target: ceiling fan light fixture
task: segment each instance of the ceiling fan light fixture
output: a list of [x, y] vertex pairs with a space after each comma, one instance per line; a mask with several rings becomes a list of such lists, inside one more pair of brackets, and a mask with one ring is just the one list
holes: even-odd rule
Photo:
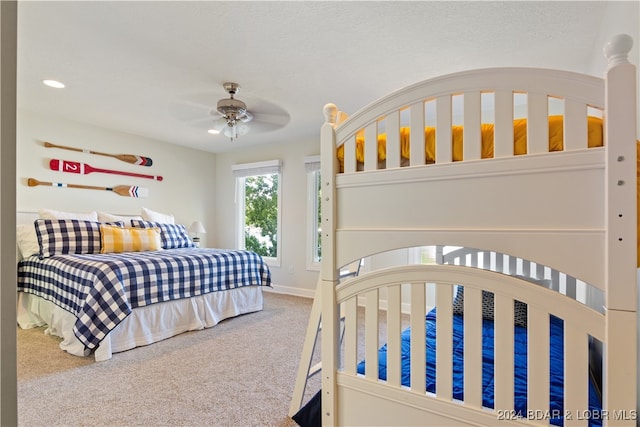
[[239, 122], [241, 123], [236, 124], [237, 131], [239, 136], [241, 136], [245, 135], [249, 132], [250, 128], [250, 126], [243, 122]]
[[220, 117], [214, 121], [213, 124], [213, 129], [217, 131], [217, 133], [221, 133], [223, 129], [227, 126], [228, 123], [226, 118], [224, 117]]
[[225, 125], [222, 130], [223, 135], [227, 137], [232, 141], [240, 136], [246, 135], [250, 129], [250, 127], [244, 123], [240, 121], [236, 121], [235, 123]]
[[237, 130], [235, 127], [229, 126], [230, 127], [225, 127], [223, 131], [224, 136], [225, 136], [231, 139], [232, 140], [238, 137]]
[[241, 121], [245, 123], [247, 123], [253, 120], [253, 116], [249, 111], [245, 111], [245, 112], [244, 116], [240, 118]]
[[250, 128], [246, 123], [252, 120], [253, 116], [248, 111], [245, 103], [233, 97], [238, 91], [240, 86], [236, 83], [226, 82], [223, 86], [230, 96], [228, 99], [222, 99], [217, 102], [217, 107], [216, 111], [221, 117], [214, 122], [214, 129], [216, 129], [232, 140], [239, 136], [247, 134]]

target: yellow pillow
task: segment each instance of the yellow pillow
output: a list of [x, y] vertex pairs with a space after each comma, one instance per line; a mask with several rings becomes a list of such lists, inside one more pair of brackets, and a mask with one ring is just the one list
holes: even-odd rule
[[162, 249], [160, 229], [156, 227], [150, 228], [119, 227], [109, 225], [100, 224], [101, 238], [101, 253], [139, 252], [142, 251], [157, 251]]

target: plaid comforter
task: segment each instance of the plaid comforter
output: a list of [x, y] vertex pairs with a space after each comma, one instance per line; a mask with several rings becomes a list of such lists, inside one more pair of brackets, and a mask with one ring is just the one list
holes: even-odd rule
[[80, 255], [62, 255], [39, 259], [36, 255], [18, 262], [18, 291], [34, 294], [52, 302], [76, 316], [74, 331], [79, 340], [89, 349], [95, 348], [103, 338], [136, 308], [156, 303], [190, 297], [252, 285], [271, 286], [270, 270], [260, 256], [250, 251], [229, 251], [201, 248], [190, 248], [148, 252], [138, 252]]

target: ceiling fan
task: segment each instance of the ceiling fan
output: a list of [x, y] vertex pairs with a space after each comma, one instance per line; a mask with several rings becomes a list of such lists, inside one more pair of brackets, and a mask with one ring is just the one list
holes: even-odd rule
[[[221, 85], [229, 97], [220, 99], [220, 90], [211, 90], [195, 92], [185, 94], [175, 101], [170, 103], [168, 111], [172, 117], [196, 129], [200, 132], [223, 135], [233, 140], [248, 133], [255, 134], [268, 132], [280, 129], [288, 124], [290, 120], [290, 114], [281, 107], [273, 103], [257, 97], [243, 94], [242, 100], [235, 98], [240, 88], [239, 83], [226, 82]], [[218, 98], [217, 104], [213, 104], [211, 100]]]
[[223, 134], [232, 140], [232, 141], [240, 136], [247, 134], [250, 129], [248, 123], [253, 120], [253, 115], [247, 109], [246, 104], [242, 101], [234, 98], [240, 88], [239, 84], [231, 82], [227, 82], [223, 84], [225, 91], [229, 93], [230, 98], [226, 99], [222, 99], [217, 102], [217, 109], [210, 112], [211, 116], [218, 116], [214, 123], [213, 128], [208, 132], [213, 133], [217, 132]]

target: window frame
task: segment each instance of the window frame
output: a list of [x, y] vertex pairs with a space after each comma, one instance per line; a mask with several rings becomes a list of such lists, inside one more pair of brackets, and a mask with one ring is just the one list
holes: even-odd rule
[[320, 271], [321, 259], [321, 243], [319, 239], [320, 235], [319, 231], [321, 224], [318, 214], [319, 210], [320, 184], [321, 175], [320, 166], [320, 155], [314, 156], [307, 156], [304, 160], [307, 179], [307, 204], [306, 208], [307, 216], [307, 232], [306, 269], [312, 271]]
[[246, 249], [245, 243], [246, 213], [245, 211], [246, 205], [245, 179], [249, 177], [265, 175], [277, 175], [278, 182], [277, 199], [277, 229], [276, 236], [277, 242], [276, 257], [263, 256], [264, 261], [270, 266], [276, 267], [280, 267], [282, 258], [281, 254], [282, 248], [282, 166], [281, 160], [271, 160], [267, 161], [232, 165], [232, 174], [233, 172], [236, 187], [235, 202], [236, 209], [235, 216], [235, 247], [242, 250]]

